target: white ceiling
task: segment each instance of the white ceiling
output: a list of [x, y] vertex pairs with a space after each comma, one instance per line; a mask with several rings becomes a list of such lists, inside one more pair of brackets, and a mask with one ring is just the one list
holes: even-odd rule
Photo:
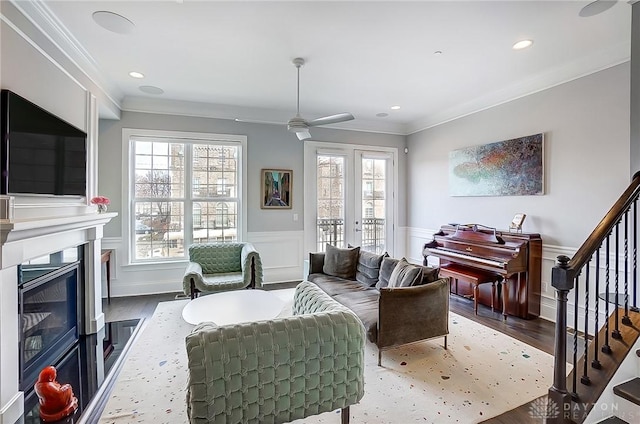
[[[274, 122], [284, 122], [296, 112], [296, 70], [290, 60], [301, 56], [308, 62], [301, 70], [301, 113], [307, 119], [347, 111], [355, 115], [356, 120], [335, 126], [406, 134], [630, 60], [631, 5], [622, 1], [603, 13], [584, 19], [577, 14], [589, 1], [413, 1], [409, 2], [321, 1], [252, 2], [242, 1], [68, 1], [46, 0], [38, 6], [41, 14], [58, 23], [60, 32], [76, 45], [70, 55], [83, 56], [86, 70], [124, 110], [158, 110]], [[94, 23], [92, 12], [106, 9], [126, 17], [136, 25], [133, 33], [126, 35], [110, 32]], [[533, 47], [516, 52], [511, 47], [516, 41], [528, 38], [534, 40]], [[163, 88], [163, 95], [148, 95], [139, 90], [141, 84]], [[127, 73], [136, 70], [146, 75], [144, 80], [132, 79]], [[384, 118], [375, 117], [380, 111], [390, 114]], [[392, 105], [401, 105], [401, 110], [389, 110]]]

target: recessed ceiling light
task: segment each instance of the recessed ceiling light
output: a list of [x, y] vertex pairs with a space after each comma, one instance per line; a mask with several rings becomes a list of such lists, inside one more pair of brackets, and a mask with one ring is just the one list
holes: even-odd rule
[[391, 107], [391, 110], [399, 110], [401, 107], [397, 105], [395, 105]]
[[128, 34], [134, 31], [135, 25], [128, 19], [122, 16], [112, 12], [106, 11], [95, 11], [92, 16], [95, 22], [102, 27], [110, 31], [121, 34]]
[[129, 76], [133, 77], [134, 78], [140, 79], [144, 78], [144, 74], [135, 71], [131, 71], [130, 73], [129, 71]]
[[527, 48], [533, 45], [533, 41], [528, 39], [526, 40], [522, 40], [515, 43], [512, 48], [515, 50], [519, 50]]
[[148, 94], [159, 95], [164, 93], [164, 90], [158, 87], [152, 86], [148, 86], [144, 85], [146, 86], [140, 86], [139, 89], [143, 92]]
[[377, 112], [376, 117], [387, 117], [388, 115], [388, 113], [382, 112], [378, 113]]
[[588, 4], [581, 9], [579, 13], [579, 17], [590, 17], [601, 13], [607, 10], [612, 7], [616, 4], [615, 0], [597, 0]]

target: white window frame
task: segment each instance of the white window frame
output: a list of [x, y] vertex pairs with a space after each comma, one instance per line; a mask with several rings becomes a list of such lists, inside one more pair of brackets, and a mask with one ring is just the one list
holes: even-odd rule
[[[247, 193], [246, 183], [247, 177], [247, 137], [242, 135], [206, 133], [179, 131], [155, 130], [127, 128], [122, 129], [122, 163], [127, 165], [123, 172], [122, 197], [123, 201], [122, 210], [122, 235], [127, 240], [123, 244], [126, 250], [127, 265], [147, 265], [151, 263], [165, 264], [188, 261], [188, 258], [167, 258], [154, 261], [146, 260], [135, 260], [133, 253], [134, 249], [135, 225], [133, 218], [135, 214], [133, 207], [133, 200], [135, 196], [135, 161], [131, 138], [164, 138], [198, 144], [215, 144], [238, 145], [238, 165], [240, 169], [238, 173], [238, 208], [237, 233], [238, 241], [247, 240], [247, 207], [246, 203]], [[189, 243], [187, 236], [192, 226], [192, 216], [185, 211], [185, 244]], [[187, 178], [187, 185], [185, 194], [192, 190], [190, 178]]]

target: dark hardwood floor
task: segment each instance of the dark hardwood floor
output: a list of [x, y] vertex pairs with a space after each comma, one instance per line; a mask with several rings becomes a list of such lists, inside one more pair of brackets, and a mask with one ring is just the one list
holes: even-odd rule
[[554, 323], [541, 318], [532, 319], [528, 320], [510, 316], [505, 321], [501, 312], [493, 312], [490, 307], [482, 305], [478, 305], [478, 315], [474, 315], [473, 300], [454, 295], [450, 295], [450, 311], [508, 335], [527, 344], [552, 355], [554, 354], [555, 327]]
[[150, 318], [160, 302], [175, 300], [177, 295], [181, 295], [183, 293], [167, 293], [161, 294], [139, 296], [119, 297], [112, 297], [110, 304], [103, 298], [103, 311], [105, 315], [105, 321], [110, 322], [126, 320], [138, 318]]
[[[490, 308], [482, 305], [478, 306], [478, 315], [474, 315], [473, 301], [456, 295], [450, 295], [450, 311], [508, 335], [545, 352], [553, 355], [554, 343], [554, 324], [546, 320], [540, 318], [528, 320], [510, 316], [505, 320], [500, 312], [492, 312]], [[107, 322], [139, 318], [150, 318], [159, 302], [175, 300], [176, 295], [182, 295], [182, 293], [168, 293], [154, 295], [123, 297], [112, 297], [110, 305], [103, 299], [103, 309]], [[291, 287], [295, 287], [295, 283], [270, 287], [271, 289]]]

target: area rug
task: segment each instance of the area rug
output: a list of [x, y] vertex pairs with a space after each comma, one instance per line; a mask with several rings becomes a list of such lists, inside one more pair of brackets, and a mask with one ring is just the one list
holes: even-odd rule
[[[553, 357], [510, 337], [450, 312], [450, 334], [448, 338], [448, 349], [444, 351], [442, 338], [422, 342], [384, 351], [381, 368], [377, 366], [377, 348], [371, 343], [366, 344], [365, 395], [359, 404], [351, 406], [351, 423], [477, 423], [500, 414], [545, 394], [552, 383], [553, 369]], [[188, 299], [161, 303], [130, 351], [99, 422], [103, 424], [129, 423], [178, 424], [187, 423], [185, 396], [187, 380], [187, 361], [184, 339], [193, 327], [182, 320], [181, 312]], [[329, 412], [293, 422], [298, 424], [337, 423], [341, 420], [337, 412]], [[291, 300], [280, 315], [290, 314]], [[290, 298], [293, 291], [289, 290], [278, 294]]]

